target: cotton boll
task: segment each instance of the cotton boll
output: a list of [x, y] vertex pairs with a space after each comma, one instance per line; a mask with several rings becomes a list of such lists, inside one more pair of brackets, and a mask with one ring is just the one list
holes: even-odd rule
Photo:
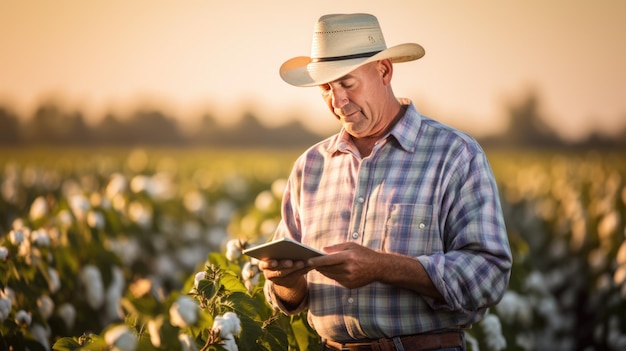
[[34, 323], [30, 328], [30, 331], [33, 336], [44, 348], [44, 349], [49, 350], [50, 348], [50, 344], [49, 340], [51, 333], [50, 329], [46, 328], [42, 325], [38, 323]]
[[113, 173], [110, 178], [105, 191], [107, 198], [112, 199], [117, 195], [122, 194], [127, 190], [128, 184], [127, 180], [125, 176], [119, 173]]
[[227, 242], [226, 253], [226, 258], [230, 261], [234, 261], [241, 257], [242, 253], [242, 246], [243, 246], [240, 240], [238, 239], [232, 239]]
[[6, 260], [8, 257], [9, 253], [8, 248], [4, 247], [5, 246], [0, 246], [0, 261], [6, 261]]
[[124, 319], [123, 311], [121, 307], [120, 301], [122, 297], [124, 291], [125, 283], [123, 273], [121, 269], [117, 266], [112, 268], [113, 278], [111, 283], [107, 289], [106, 294], [106, 317], [110, 320]]
[[12, 304], [10, 299], [4, 297], [0, 297], [0, 323], [4, 322], [8, 317], [10, 312], [11, 312], [11, 308]]
[[244, 283], [250, 292], [258, 283], [260, 276], [258, 266], [252, 263], [252, 261], [247, 261], [244, 265], [242, 269], [242, 276], [244, 280]]
[[178, 298], [172, 305], [169, 310], [170, 318], [170, 323], [174, 326], [185, 328], [195, 324], [198, 318], [198, 306], [194, 300], [190, 296], [183, 295]]
[[506, 349], [507, 344], [506, 340], [502, 334], [501, 323], [497, 316], [491, 314], [487, 314], [481, 322], [482, 329], [485, 334], [485, 341], [489, 350], [494, 351], [498, 351]]
[[97, 211], [89, 211], [87, 214], [87, 224], [92, 228], [96, 229], [101, 230], [105, 228], [105, 220], [104, 216], [101, 212]]
[[48, 287], [51, 293], [55, 293], [59, 290], [61, 286], [61, 282], [60, 277], [56, 269], [52, 268], [53, 267], [48, 267], [48, 274], [49, 278], [48, 283]]
[[238, 347], [234, 339], [233, 335], [229, 335], [228, 337], [223, 339], [224, 344], [222, 345], [226, 351], [238, 351]]
[[71, 210], [72, 210], [75, 216], [79, 220], [83, 220], [86, 216], [91, 207], [89, 200], [83, 195], [74, 195], [70, 197], [69, 201]]
[[194, 281], [194, 287], [197, 291], [199, 283], [199, 282], [204, 279], [206, 279], [206, 272], [202, 271], [195, 274]]
[[85, 288], [86, 296], [89, 306], [95, 310], [99, 309], [103, 304], [105, 299], [104, 292], [104, 285], [102, 279], [101, 274], [97, 267], [91, 265], [87, 265], [82, 269], [80, 276], [82, 282]]
[[12, 244], [16, 246], [18, 246], [25, 240], [26, 236], [26, 232], [20, 229], [14, 229], [9, 232], [9, 239]]
[[46, 200], [43, 196], [39, 196], [32, 203], [30, 208], [29, 217], [32, 221], [36, 221], [44, 217], [48, 214], [49, 210], [48, 204]]
[[157, 348], [161, 347], [161, 342], [160, 327], [162, 324], [162, 320], [156, 321], [158, 320], [150, 320], [148, 323], [148, 332], [150, 336], [150, 340], [153, 346]]
[[233, 312], [227, 312], [221, 316], [217, 316], [214, 321], [213, 328], [219, 330], [221, 338], [226, 338], [231, 335], [239, 335], [241, 332], [241, 324], [239, 319], [237, 315]]
[[271, 191], [268, 190], [260, 192], [255, 199], [255, 207], [259, 210], [263, 212], [267, 212], [271, 211], [275, 200], [275, 198]]
[[112, 351], [135, 351], [137, 347], [138, 341], [136, 336], [127, 326], [123, 325], [118, 325], [108, 330], [105, 334], [104, 337], [106, 344], [110, 346]]
[[496, 305], [496, 309], [498, 313], [506, 323], [514, 323], [518, 318], [521, 313], [521, 309], [531, 309], [520, 300], [522, 299], [520, 295], [513, 291], [506, 291], [498, 305]]
[[21, 326], [30, 326], [30, 325], [32, 321], [32, 315], [24, 310], [20, 310], [16, 313], [15, 320], [16, 324], [20, 325]]
[[64, 322], [68, 329], [72, 329], [74, 326], [75, 321], [76, 317], [76, 310], [74, 306], [69, 303], [65, 303], [58, 307], [57, 312], [57, 313]]
[[180, 341], [181, 345], [181, 350], [184, 351], [198, 351], [198, 349], [193, 339], [188, 334], [182, 333], [183, 334], [179, 334], [178, 339]]
[[44, 318], [42, 319], [46, 320], [52, 315], [55, 306], [53, 301], [50, 297], [46, 295], [42, 295], [41, 297], [37, 299], [37, 305], [40, 315]]
[[32, 232], [30, 236], [30, 239], [32, 243], [40, 247], [49, 247], [50, 245], [50, 238], [46, 230], [42, 228], [41, 228]]

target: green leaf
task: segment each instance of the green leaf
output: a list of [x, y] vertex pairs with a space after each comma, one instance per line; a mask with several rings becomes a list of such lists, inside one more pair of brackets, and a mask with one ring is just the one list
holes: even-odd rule
[[225, 271], [223, 275], [221, 276], [220, 281], [225, 290], [232, 292], [248, 293], [248, 291], [241, 279], [230, 272]]
[[80, 345], [76, 340], [70, 337], [66, 337], [59, 339], [54, 343], [53, 348], [54, 350], [59, 351], [68, 351], [79, 350], [81, 346]]

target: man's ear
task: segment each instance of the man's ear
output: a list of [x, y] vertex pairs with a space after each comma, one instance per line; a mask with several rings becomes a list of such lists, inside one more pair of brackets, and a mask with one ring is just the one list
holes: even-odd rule
[[392, 76], [393, 76], [393, 64], [392, 64], [390, 59], [385, 59], [380, 61], [379, 62], [379, 68], [383, 82], [386, 85], [390, 84]]

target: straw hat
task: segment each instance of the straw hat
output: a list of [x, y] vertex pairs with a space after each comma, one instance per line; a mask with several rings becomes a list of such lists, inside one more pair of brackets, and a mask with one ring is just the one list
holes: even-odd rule
[[314, 86], [324, 84], [335, 80], [347, 74], [362, 65], [382, 59], [390, 59], [394, 63], [405, 62], [420, 59], [425, 53], [423, 47], [414, 43], [406, 43], [387, 48], [380, 26], [376, 17], [369, 14], [333, 14], [322, 16], [315, 24], [310, 57], [304, 56], [296, 57], [286, 61], [280, 68], [280, 76], [286, 82], [295, 86]]

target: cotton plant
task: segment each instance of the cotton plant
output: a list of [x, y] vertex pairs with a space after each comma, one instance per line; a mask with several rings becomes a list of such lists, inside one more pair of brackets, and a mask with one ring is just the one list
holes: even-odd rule
[[225, 315], [215, 317], [211, 332], [219, 335], [223, 343], [223, 346], [226, 351], [238, 351], [238, 346], [236, 342], [235, 337], [239, 335], [242, 331], [241, 326], [241, 322], [238, 316], [233, 312], [227, 312], [223, 314]]

